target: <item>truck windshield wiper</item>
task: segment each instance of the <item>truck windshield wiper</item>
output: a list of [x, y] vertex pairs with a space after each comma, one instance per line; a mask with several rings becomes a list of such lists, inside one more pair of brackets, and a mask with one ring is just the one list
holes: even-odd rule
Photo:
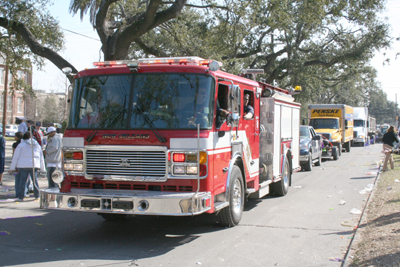
[[[85, 140], [90, 143], [94, 137], [95, 137], [98, 132], [109, 120], [111, 116], [108, 116], [105, 120], [101, 121], [101, 122], [98, 127], [97, 127], [87, 136]], [[125, 107], [124, 109], [122, 109], [120, 113], [116, 116], [110, 124], [109, 127], [113, 127], [118, 121], [120, 118], [126, 111]]]
[[151, 120], [150, 119], [136, 103], [133, 103], [133, 104], [136, 109], [144, 119], [145, 122], [156, 136], [159, 141], [163, 143], [167, 142], [166, 138], [160, 133], [157, 130], [155, 126]]

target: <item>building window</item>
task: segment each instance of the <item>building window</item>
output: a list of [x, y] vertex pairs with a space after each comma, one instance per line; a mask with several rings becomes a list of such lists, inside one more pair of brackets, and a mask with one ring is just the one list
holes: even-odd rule
[[23, 77], [23, 72], [19, 70], [18, 69], [17, 74], [18, 79], [22, 79]]
[[18, 98], [17, 102], [18, 100], [17, 107], [17, 112], [22, 113], [22, 98], [20, 97], [18, 97]]
[[8, 85], [12, 85], [12, 76], [11, 72], [9, 72], [8, 77]]
[[10, 111], [12, 110], [12, 96], [8, 96], [7, 99], [7, 110]]

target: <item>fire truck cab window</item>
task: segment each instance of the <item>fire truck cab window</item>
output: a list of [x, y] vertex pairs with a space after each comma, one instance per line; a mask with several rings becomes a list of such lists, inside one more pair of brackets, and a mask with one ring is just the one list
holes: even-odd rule
[[244, 102], [243, 109], [243, 116], [245, 120], [249, 120], [253, 119], [254, 115], [254, 109], [252, 104], [253, 102], [254, 97], [253, 96], [253, 92], [251, 91], [246, 91], [245, 89], [244, 93], [244, 97], [243, 104]]
[[133, 107], [129, 128], [148, 128], [152, 125], [159, 129], [174, 129], [197, 128], [197, 123], [202, 128], [210, 128], [212, 124], [214, 101], [214, 80], [210, 76], [190, 74], [144, 74], [135, 76], [133, 90]]
[[129, 98], [129, 94], [131, 81], [131, 77], [126, 75], [116, 75], [112, 76], [100, 76], [83, 78], [77, 81], [72, 106], [76, 108], [71, 110], [70, 121], [73, 128], [105, 128], [112, 129], [125, 128], [127, 119], [127, 110]]
[[228, 109], [228, 98], [229, 88], [228, 86], [223, 84], [219, 84], [218, 89], [217, 105], [216, 122], [216, 127], [220, 129], [221, 126], [226, 120]]
[[202, 128], [210, 128], [212, 124], [214, 105], [215, 84], [214, 79], [210, 76], [194, 74], [141, 74], [129, 74], [88, 77], [76, 80], [73, 101], [70, 116], [70, 127], [74, 128], [115, 129], [147, 129], [151, 128], [164, 129], [184, 129], [197, 128], [197, 123]]

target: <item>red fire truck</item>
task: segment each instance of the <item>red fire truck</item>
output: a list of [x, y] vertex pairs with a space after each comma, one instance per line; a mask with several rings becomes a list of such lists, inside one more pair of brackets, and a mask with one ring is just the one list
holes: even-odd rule
[[[300, 104], [295, 102], [291, 92], [261, 82], [220, 71], [221, 63], [196, 57], [176, 58], [151, 58], [127, 61], [97, 62], [94, 69], [86, 69], [74, 75], [74, 84], [70, 96], [69, 122], [63, 138], [63, 169], [54, 173], [53, 178], [61, 187], [41, 190], [40, 208], [87, 212], [95, 212], [108, 220], [118, 220], [130, 215], [155, 215], [190, 216], [205, 213], [216, 213], [219, 224], [234, 227], [241, 219], [246, 197], [260, 198], [271, 192], [280, 196], [287, 194], [293, 172], [300, 170], [299, 161], [299, 138]], [[245, 119], [244, 113], [250, 109], [244, 102], [245, 95], [255, 114], [249, 119]]]

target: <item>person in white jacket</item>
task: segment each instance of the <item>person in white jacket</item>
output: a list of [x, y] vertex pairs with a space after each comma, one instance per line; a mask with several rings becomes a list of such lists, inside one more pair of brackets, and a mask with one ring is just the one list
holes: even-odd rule
[[[30, 132], [26, 132], [23, 136], [21, 143], [17, 147], [14, 153], [10, 168], [10, 173], [17, 171], [17, 175], [15, 177], [15, 184], [16, 196], [20, 202], [22, 201], [25, 195], [25, 185], [30, 174], [33, 179], [34, 187], [34, 195], [35, 199], [39, 199], [39, 188], [37, 174], [39, 168], [41, 172], [45, 172], [45, 168], [44, 159], [41, 147], [36, 140], [32, 139], [31, 138]], [[34, 169], [35, 175], [33, 175], [33, 167]]]

